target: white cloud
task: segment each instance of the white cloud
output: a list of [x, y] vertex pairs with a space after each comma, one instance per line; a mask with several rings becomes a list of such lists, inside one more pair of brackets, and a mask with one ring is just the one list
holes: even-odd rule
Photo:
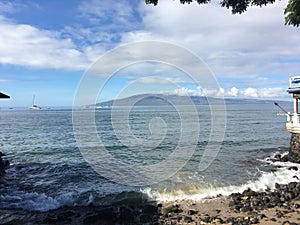
[[250, 97], [257, 98], [258, 96], [257, 90], [253, 88], [249, 88], [251, 87], [247, 88], [243, 93], [243, 96], [246, 97]]
[[11, 13], [19, 10], [20, 9], [25, 7], [26, 6], [21, 4], [23, 3], [20, 2], [16, 3], [18, 2], [11, 3], [13, 2], [9, 1], [2, 0], [0, 3], [0, 11], [1, 15], [3, 13]]
[[[283, 10], [288, 0], [278, 1], [265, 7], [250, 7], [246, 13], [239, 15], [232, 15], [229, 9], [222, 8], [219, 4], [213, 3], [205, 5], [199, 5], [195, 3], [183, 5], [176, 0], [161, 0], [158, 6], [146, 5], [144, 1], [140, 1], [138, 8], [134, 2], [123, 0], [115, 2], [91, 0], [82, 2], [78, 7], [78, 14], [82, 20], [88, 19], [90, 23], [86, 26], [82, 24], [67, 24], [62, 31], [53, 31], [40, 29], [32, 25], [20, 24], [12, 22], [0, 15], [0, 29], [6, 32], [0, 32], [0, 63], [18, 65], [39, 68], [52, 68], [74, 70], [83, 70], [95, 60], [104, 54], [106, 50], [128, 42], [150, 40], [160, 40], [174, 43], [191, 50], [204, 60], [218, 78], [239, 78], [239, 82], [231, 80], [226, 89], [233, 86], [240, 87], [241, 90], [231, 89], [223, 93], [229, 96], [241, 96], [246, 86], [257, 87], [277, 86], [285, 81], [281, 79], [262, 79], [262, 76], [289, 76], [299, 73], [299, 64], [288, 60], [300, 58], [300, 29], [283, 25], [284, 21]], [[187, 82], [181, 76], [175, 77], [158, 70], [155, 73], [177, 82]], [[3, 11], [11, 12], [15, 4], [6, 1], [0, 3]], [[268, 91], [260, 92], [255, 89], [248, 89], [246, 95], [262, 95]], [[179, 55], [174, 61], [192, 66]], [[156, 51], [161, 55], [160, 49], [146, 49], [150, 52]], [[132, 55], [124, 54], [124, 58], [131, 59]], [[221, 95], [223, 91], [219, 90], [213, 94]], [[133, 77], [130, 72], [122, 76]], [[243, 87], [236, 82], [244, 83]]]
[[214, 89], [206, 89], [198, 88], [196, 89], [180, 88], [169, 91], [162, 91], [159, 93], [171, 95], [188, 96], [196, 96], [217, 97], [228, 97], [249, 98], [285, 98], [289, 97], [286, 93], [286, 89], [282, 88], [257, 88], [249, 87], [243, 90], [239, 89], [235, 87], [232, 87], [229, 91], [225, 92], [224, 88]]
[[252, 98], [286, 98], [290, 96], [288, 94], [287, 96], [286, 90], [285, 88], [281, 88], [277, 87], [273, 88], [257, 88], [249, 87], [244, 90], [239, 91], [237, 97]]
[[88, 19], [91, 24], [95, 25], [102, 30], [113, 30], [118, 29], [119, 32], [125, 30], [127, 31], [132, 29], [138, 24], [134, 15], [135, 11], [135, 7], [132, 6], [129, 1], [123, 0], [113, 1], [115, 2], [107, 1], [91, 0], [89, 1], [83, 1], [79, 6], [79, 11], [82, 17]]
[[235, 88], [237, 87], [232, 87], [228, 93], [226, 94], [229, 96], [233, 96], [234, 97], [238, 96], [239, 92], [239, 89]]
[[187, 88], [178, 88], [180, 89], [176, 89], [172, 91], [164, 91], [160, 93], [171, 95], [185, 96], [194, 95], [189, 91], [192, 91], [187, 89]]
[[203, 89], [202, 91], [202, 95], [212, 97], [223, 97], [225, 92], [223, 88], [220, 88], [216, 90]]
[[15, 7], [13, 3], [7, 1], [4, 1], [0, 2], [0, 12], [2, 13], [6, 13], [13, 12], [15, 9]]
[[165, 79], [161, 77], [145, 77], [140, 79], [139, 80], [138, 78], [137, 83], [148, 84], [172, 84], [173, 82], [168, 79]]
[[59, 32], [53, 32], [45, 30], [40, 30], [32, 26], [24, 24], [15, 24], [0, 18], [0, 30], [4, 31], [6, 32], [0, 32], [0, 63], [5, 64], [10, 64], [34, 67], [37, 68], [45, 68], [68, 69], [74, 70], [79, 69], [83, 69], [88, 63], [82, 53], [76, 49], [76, 47], [71, 39], [65, 39], [61, 38]]
[[283, 63], [278, 59], [298, 59], [300, 54], [300, 30], [294, 27], [284, 25], [284, 19], [283, 10], [287, 4], [287, 0], [279, 1], [264, 7], [250, 7], [247, 12], [240, 15], [232, 15], [230, 10], [223, 8], [218, 4], [199, 5], [195, 3], [183, 5], [176, 1], [167, 0], [160, 1], [158, 6], [154, 6], [140, 7], [143, 17], [144, 28], [123, 34], [123, 42], [139, 41], [144, 40], [166, 40], [187, 47], [204, 59], [218, 77], [231, 77], [256, 78], [265, 74], [273, 75], [284, 74], [288, 75], [298, 73], [298, 65], [295, 63]]
[[171, 95], [186, 96], [198, 96], [217, 97], [224, 97], [225, 92], [223, 88], [215, 89], [197, 88], [196, 90], [182, 87], [182, 88], [175, 89], [170, 91], [162, 91], [159, 93]]
[[9, 82], [14, 82], [14, 80], [6, 79], [1, 79], [0, 77], [0, 83]]
[[258, 96], [262, 98], [271, 98], [282, 97], [280, 98], [287, 97], [291, 97], [287, 94], [286, 89], [282, 88], [263, 88], [258, 91]]

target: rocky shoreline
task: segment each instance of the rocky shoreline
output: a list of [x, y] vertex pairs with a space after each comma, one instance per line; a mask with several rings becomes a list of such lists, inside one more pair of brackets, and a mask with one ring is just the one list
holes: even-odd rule
[[68, 224], [79, 225], [100, 225], [131, 224], [157, 224], [158, 218], [158, 208], [156, 204], [152, 202], [145, 202], [138, 204], [130, 204], [115, 206], [95, 206], [91, 205], [87, 206], [67, 206], [45, 212], [38, 212], [9, 209], [0, 209], [0, 224], [7, 225], [19, 225], [23, 224], [30, 225], [47, 225], [53, 224], [64, 225]]
[[256, 192], [248, 189], [241, 193], [235, 193], [228, 196], [220, 196], [216, 198], [203, 200], [199, 202], [189, 200], [183, 201], [158, 203], [140, 199], [139, 201], [125, 204], [118, 203], [108, 206], [95, 206], [91, 204], [87, 206], [66, 206], [53, 210], [45, 212], [37, 212], [14, 209], [0, 209], [0, 218], [1, 224], [19, 225], [20, 224], [72, 224], [76, 225], [117, 224], [164, 224], [168, 225], [177, 224], [189, 224], [193, 225], [208, 224], [226, 224], [239, 225], [262, 224], [271, 224], [293, 225], [300, 224], [300, 182], [293, 182], [288, 184], [276, 184], [275, 190], [268, 190], [261, 192]]
[[[50, 224], [72, 224], [76, 225], [117, 224], [150, 224], [164, 224], [168, 225], [179, 224], [189, 224], [193, 225], [208, 224], [223, 224], [242, 225], [259, 224], [274, 225], [272, 224], [293, 225], [300, 224], [300, 182], [292, 182], [288, 184], [276, 184], [275, 189], [258, 192], [248, 189], [240, 193], [234, 193], [229, 196], [219, 196], [216, 198], [199, 201], [186, 200], [173, 202], [156, 202], [150, 201], [143, 197], [131, 198], [125, 202], [119, 201], [107, 206], [97, 206], [92, 203], [86, 206], [65, 206], [52, 210], [44, 212], [28, 211], [17, 209], [0, 208], [0, 224], [14, 225], [25, 224], [41, 224], [45, 225]], [[271, 160], [284, 162], [290, 161], [290, 155], [285, 156], [277, 155]], [[6, 168], [7, 164], [1, 157], [1, 168]], [[298, 170], [298, 166], [291, 166], [286, 170]], [[136, 192], [131, 194], [136, 197]]]
[[[234, 193], [229, 196], [222, 196], [212, 199], [208, 199], [201, 202], [185, 201], [180, 201], [169, 204], [159, 204], [160, 210], [160, 216], [157, 224], [195, 224], [226, 224], [239, 225], [262, 224], [270, 224], [295, 225], [300, 224], [300, 182], [292, 182], [287, 184], [275, 184], [275, 189], [271, 190], [270, 189], [260, 192], [256, 192], [250, 189], [248, 189], [241, 193]], [[290, 154], [284, 156], [277, 154], [272, 161], [286, 162], [290, 161], [300, 163], [297, 160], [298, 156]], [[298, 170], [298, 166], [292, 166], [287, 168], [287, 170]], [[295, 179], [300, 180], [296, 176]]]
[[272, 224], [295, 225], [300, 223], [300, 182], [293, 182], [285, 185], [276, 184], [276, 189], [262, 192], [255, 192], [250, 189], [246, 190], [242, 193], [234, 193], [227, 197], [223, 196], [213, 199], [207, 200], [200, 202], [182, 201], [162, 206], [161, 213], [158, 224], [231, 224], [235, 225], [266, 224]]

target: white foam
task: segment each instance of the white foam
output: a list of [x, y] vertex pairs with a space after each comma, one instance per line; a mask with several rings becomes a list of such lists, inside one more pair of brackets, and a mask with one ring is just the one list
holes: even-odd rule
[[[253, 181], [249, 181], [242, 185], [235, 185], [223, 186], [223, 187], [204, 184], [200, 184], [195, 189], [195, 185], [187, 186], [181, 189], [175, 189], [171, 190], [163, 189], [165, 190], [159, 189], [146, 188], [141, 191], [149, 196], [149, 198], [159, 201], [173, 201], [188, 200], [199, 201], [204, 199], [216, 197], [219, 195], [227, 196], [233, 193], [239, 192], [240, 193], [249, 188], [254, 191], [263, 191], [269, 188], [274, 189], [276, 183], [282, 184], [286, 184], [292, 182], [298, 182], [298, 176], [300, 179], [300, 165], [295, 163], [287, 162], [267, 162], [278, 166], [282, 166], [274, 172], [261, 172], [262, 174], [257, 180]], [[287, 169], [292, 166], [298, 167], [298, 171]], [[193, 191], [190, 190], [192, 187]]]
[[70, 205], [74, 202], [73, 201], [72, 193], [65, 193], [53, 198], [43, 193], [31, 192], [30, 193], [22, 191], [18, 191], [13, 193], [8, 194], [0, 195], [0, 200], [1, 204], [7, 208], [18, 208], [26, 210], [35, 211], [46, 211], [58, 208], [64, 205]]
[[287, 152], [282, 152], [284, 153], [280, 152], [277, 151], [275, 152], [270, 156], [265, 158], [266, 159], [258, 160], [259, 161], [265, 162], [267, 163], [271, 163], [273, 159], [274, 160], [277, 160], [276, 156], [279, 155], [282, 157], [283, 157], [289, 154], [288, 150]]

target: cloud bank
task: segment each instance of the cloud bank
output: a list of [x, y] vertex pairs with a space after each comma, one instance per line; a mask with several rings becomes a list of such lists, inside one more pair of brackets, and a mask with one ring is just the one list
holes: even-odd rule
[[286, 94], [286, 89], [282, 88], [255, 88], [249, 87], [245, 89], [241, 90], [235, 87], [233, 87], [227, 91], [223, 88], [215, 89], [216, 90], [211, 89], [199, 88], [199, 86], [196, 90], [194, 89], [182, 88], [176, 89], [169, 91], [163, 91], [159, 93], [164, 94], [170, 95], [189, 96], [196, 96], [217, 97], [230, 97], [251, 98], [284, 98], [291, 97]]
[[[219, 3], [213, 2], [206, 5], [199, 5], [195, 3], [182, 5], [179, 0], [166, 0], [160, 1], [158, 6], [146, 5], [144, 0], [121, 0], [116, 2], [91, 0], [76, 2], [73, 21], [58, 29], [40, 26], [19, 21], [13, 17], [14, 13], [22, 12], [27, 6], [10, 1], [1, 1], [0, 6], [0, 30], [5, 32], [0, 32], [0, 64], [18, 66], [34, 69], [54, 69], [72, 71], [83, 71], [107, 51], [124, 44], [139, 41], [166, 41], [183, 47], [192, 52], [204, 61], [219, 81], [221, 88], [217, 90], [203, 89], [189, 89], [190, 80], [182, 79], [182, 75], [177, 75], [172, 69], [167, 73], [158, 65], [153, 68], [138, 67], [126, 70], [118, 75], [129, 80], [138, 79], [146, 75], [163, 76], [165, 80], [150, 78], [145, 78], [139, 81], [141, 84], [152, 85], [164, 85], [169, 80], [183, 87], [173, 91], [178, 94], [187, 94], [219, 96], [264, 98], [279, 97], [286, 97], [285, 88], [288, 84], [288, 76], [299, 74], [300, 50], [300, 29], [284, 25], [284, 19], [283, 10], [287, 4], [287, 0], [277, 1], [273, 4], [261, 8], [257, 7], [250, 7], [247, 12], [240, 15], [232, 15], [230, 10], [220, 7]], [[133, 56], [124, 54], [124, 61]], [[159, 49], [148, 49], [148, 51], [155, 51], [160, 54]], [[183, 59], [179, 55], [176, 59], [182, 63]], [[36, 3], [36, 9], [40, 9], [40, 3]], [[190, 62], [184, 62], [187, 66]]]

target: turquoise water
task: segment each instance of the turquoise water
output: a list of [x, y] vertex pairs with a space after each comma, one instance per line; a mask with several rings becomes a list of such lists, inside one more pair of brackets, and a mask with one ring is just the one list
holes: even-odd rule
[[[110, 204], [116, 194], [121, 193], [125, 195], [129, 192], [144, 193], [150, 198], [161, 200], [183, 199], [181, 198], [199, 199], [220, 194], [226, 194], [250, 186], [259, 189], [274, 185], [276, 181], [288, 182], [296, 171], [285, 173], [281, 171], [273, 172], [274, 165], [265, 159], [278, 153], [284, 154], [288, 151], [290, 135], [285, 129], [286, 118], [277, 116], [278, 109], [269, 101], [249, 104], [228, 104], [226, 112], [227, 116], [226, 131], [219, 153], [210, 166], [204, 171], [199, 171], [199, 164], [209, 140], [211, 125], [209, 106], [202, 105], [197, 108], [199, 121], [188, 120], [188, 126], [192, 130], [200, 124], [199, 136], [193, 154], [180, 170], [171, 177], [166, 176], [165, 180], [158, 183], [141, 186], [130, 186], [114, 182], [107, 177], [106, 173], [118, 173], [131, 179], [132, 174], [122, 174], [117, 164], [101, 165], [112, 169], [102, 174], [94, 170], [82, 155], [75, 138], [72, 123], [72, 110], [42, 110], [38, 111], [20, 110], [0, 110], [1, 132], [0, 136], [1, 150], [11, 162], [11, 166], [0, 183], [0, 208], [16, 208], [30, 210], [45, 211], [67, 205], [88, 205], [92, 200], [95, 205]], [[158, 141], [153, 148], [143, 144], [134, 145], [129, 148], [123, 140], [118, 139], [118, 135], [122, 130], [122, 123], [127, 123], [121, 119], [116, 119], [118, 131], [112, 125], [111, 110], [100, 110], [95, 112], [96, 129], [102, 143], [90, 142], [87, 132], [85, 143], [93, 151], [97, 150], [99, 146], [104, 147], [112, 157], [127, 165], [134, 166], [154, 165], [166, 159], [176, 149], [182, 133], [179, 113], [173, 107], [136, 107], [131, 110], [129, 117], [129, 126], [138, 143], [148, 140], [154, 132], [158, 132]], [[159, 127], [149, 127], [153, 118], [161, 118], [154, 123]], [[293, 103], [287, 103], [283, 106], [290, 109]], [[118, 108], [118, 113], [122, 114], [123, 108]]]

